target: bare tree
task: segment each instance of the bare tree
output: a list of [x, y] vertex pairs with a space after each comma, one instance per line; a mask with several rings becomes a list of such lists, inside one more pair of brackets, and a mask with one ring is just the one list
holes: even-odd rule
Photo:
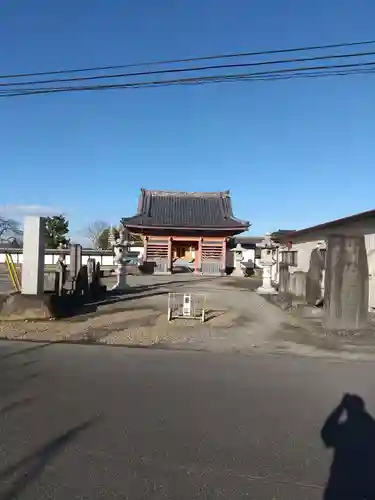
[[15, 246], [19, 246], [22, 244], [22, 240], [23, 232], [18, 221], [0, 216], [0, 243], [14, 244]]
[[103, 234], [109, 228], [109, 224], [104, 221], [99, 220], [92, 223], [87, 227], [86, 232], [86, 236], [91, 242], [94, 248], [99, 249], [103, 249]]

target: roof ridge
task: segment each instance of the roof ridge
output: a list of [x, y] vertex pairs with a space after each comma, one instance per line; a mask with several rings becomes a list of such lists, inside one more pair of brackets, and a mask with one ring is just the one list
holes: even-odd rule
[[150, 190], [142, 189], [142, 193], [151, 195], [164, 196], [179, 196], [183, 197], [183, 196], [187, 197], [191, 196], [192, 197], [213, 197], [226, 198], [230, 197], [230, 190], [223, 191], [203, 192], [194, 191], [188, 192], [189, 191], [166, 190]]

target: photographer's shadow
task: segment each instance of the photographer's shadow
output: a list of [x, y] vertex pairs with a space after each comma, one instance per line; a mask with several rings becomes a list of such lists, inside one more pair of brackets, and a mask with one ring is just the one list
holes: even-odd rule
[[323, 500], [375, 500], [375, 421], [370, 414], [366, 411], [364, 402], [359, 396], [347, 394], [329, 416], [323, 426], [321, 432], [322, 439], [326, 447], [334, 449], [334, 456], [330, 471], [330, 476], [324, 494]]

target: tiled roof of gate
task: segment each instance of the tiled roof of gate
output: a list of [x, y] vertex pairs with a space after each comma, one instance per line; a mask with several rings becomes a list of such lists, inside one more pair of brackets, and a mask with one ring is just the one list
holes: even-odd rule
[[128, 227], [137, 226], [181, 228], [207, 228], [240, 229], [245, 230], [250, 226], [248, 222], [240, 220], [234, 217], [232, 209], [232, 205], [229, 191], [221, 192], [191, 192], [157, 191], [142, 189], [139, 199], [137, 214], [133, 217], [123, 219], [124, 225]]

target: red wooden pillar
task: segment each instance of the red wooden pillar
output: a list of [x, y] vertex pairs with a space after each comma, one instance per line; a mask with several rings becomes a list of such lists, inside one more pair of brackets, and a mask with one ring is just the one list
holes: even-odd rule
[[222, 244], [222, 249], [221, 268], [221, 274], [224, 275], [226, 274], [226, 256], [227, 244], [227, 240], [228, 239], [224, 238]]
[[149, 239], [148, 236], [144, 236], [143, 241], [144, 245], [143, 260], [145, 263], [147, 260], [147, 255], [148, 239]]
[[169, 237], [168, 240], [168, 245], [167, 264], [167, 272], [171, 274], [172, 274], [172, 237]]
[[198, 274], [201, 274], [202, 272], [202, 251], [203, 243], [203, 239], [201, 236], [198, 241], [198, 248], [196, 254], [196, 265], [195, 269]]

